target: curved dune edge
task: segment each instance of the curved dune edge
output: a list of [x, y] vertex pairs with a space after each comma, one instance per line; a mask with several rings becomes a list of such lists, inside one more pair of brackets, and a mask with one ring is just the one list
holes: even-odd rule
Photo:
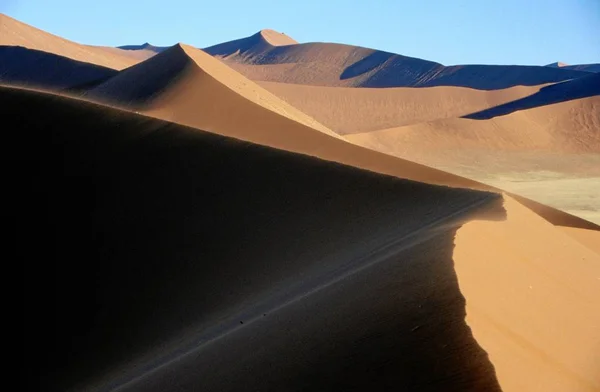
[[94, 64], [118, 70], [126, 68], [148, 58], [149, 53], [135, 53], [115, 48], [92, 46], [84, 45], [73, 42], [20, 22], [4, 14], [0, 14], [0, 45], [9, 46], [19, 46], [27, 48], [50, 53], [80, 61]]
[[445, 118], [454, 118], [481, 111], [534, 94], [544, 86], [520, 86], [499, 90], [479, 90], [462, 87], [443, 86], [419, 88], [372, 88], [330, 87], [290, 84], [273, 82], [256, 82], [261, 86], [290, 104], [324, 124], [341, 135], [375, 131]]
[[[346, 382], [350, 385], [483, 391], [587, 391], [597, 389], [596, 371], [599, 364], [593, 350], [598, 345], [600, 256], [568, 237], [509, 196], [413, 183], [239, 141], [82, 101], [2, 87], [0, 95], [5, 104], [12, 103], [29, 133], [10, 133], [10, 137], [27, 144], [29, 154], [22, 154], [23, 146], [16, 143], [8, 156], [28, 168], [47, 170], [56, 188], [45, 188], [25, 177], [18, 184], [35, 188], [36, 192], [23, 191], [25, 209], [15, 212], [15, 219], [54, 204], [32, 203], [46, 189], [62, 209], [73, 209], [67, 224], [70, 247], [87, 237], [86, 230], [70, 223], [84, 223], [79, 207], [87, 205], [77, 192], [80, 178], [96, 174], [108, 186], [99, 202], [108, 203], [101, 216], [108, 234], [119, 228], [118, 240], [132, 243], [116, 250], [123, 256], [108, 266], [103, 254], [96, 254], [101, 267], [90, 270], [123, 285], [108, 284], [104, 290], [118, 293], [113, 300], [128, 316], [151, 297], [164, 306], [178, 304], [183, 307], [166, 320], [154, 313], [160, 306], [148, 310], [152, 321], [138, 320], [147, 329], [190, 316], [190, 309], [216, 300], [218, 309], [229, 306], [231, 319], [212, 313], [225, 327], [206, 345], [197, 345], [190, 355], [177, 355], [175, 361], [163, 361], [118, 383], [124, 391], [194, 390], [207, 385], [226, 390], [253, 389], [310, 382]], [[227, 227], [212, 227], [203, 234], [243, 240], [230, 259], [235, 268], [219, 263], [219, 268], [197, 271], [203, 263], [189, 261], [180, 251], [210, 251], [213, 241], [199, 241], [188, 231], [202, 229], [193, 222], [214, 222]], [[269, 286], [286, 274], [298, 280], [297, 268], [303, 270], [301, 282], [315, 282], [314, 290], [300, 290], [298, 300], [261, 309], [260, 295], [252, 309], [248, 297], [262, 291], [244, 280], [253, 277]], [[60, 181], [50, 161], [40, 168], [33, 152], [45, 153], [71, 172]], [[163, 251], [169, 251], [168, 280], [160, 269], [153, 278], [150, 272]], [[319, 269], [352, 259], [358, 249], [365, 258], [340, 270]], [[157, 291], [141, 296], [136, 285], [155, 278]], [[45, 137], [64, 150], [64, 157], [35, 141]], [[282, 242], [261, 243], [272, 238], [259, 222], [267, 224]], [[315, 261], [329, 253], [333, 258], [308, 270], [307, 261]], [[144, 269], [144, 279], [130, 279], [111, 272], [116, 265], [122, 273], [136, 277]], [[283, 254], [265, 258], [262, 251], [280, 246]], [[65, 299], [86, 301], [81, 291], [76, 297], [67, 285]], [[265, 192], [242, 192], [238, 186], [250, 185]], [[242, 300], [240, 309], [226, 300], [233, 295]], [[248, 264], [251, 254], [258, 256], [260, 269]], [[36, 331], [45, 318], [33, 313]], [[81, 263], [81, 254], [73, 252], [74, 267]], [[136, 336], [130, 336], [127, 348], [136, 347]], [[98, 279], [86, 279], [78, 289], [87, 287]], [[463, 324], [465, 300], [467, 321], [473, 336]], [[90, 172], [80, 160], [98, 165]], [[24, 110], [33, 110], [38, 116], [21, 116]], [[207, 177], [212, 187], [194, 182]], [[101, 329], [125, 334], [127, 328]], [[370, 379], [363, 369], [372, 369], [377, 376]], [[275, 292], [265, 291], [267, 297], [280, 299]], [[271, 179], [257, 187], [254, 179]], [[240, 324], [240, 316], [250, 316], [249, 322]], [[399, 240], [398, 247], [381, 242]], [[48, 238], [42, 226], [39, 238]], [[321, 230], [314, 230], [316, 222], [322, 222]], [[204, 287], [215, 289], [208, 297]], [[116, 348], [124, 341], [116, 337]], [[162, 286], [170, 295], [159, 292]]]
[[[504, 207], [508, 215], [504, 221], [470, 221], [458, 230], [455, 241], [454, 261], [461, 291], [466, 299], [467, 321], [476, 339], [489, 355], [503, 391], [597, 391], [600, 387], [600, 381], [597, 377], [600, 366], [600, 359], [597, 355], [600, 344], [598, 329], [600, 322], [600, 255], [583, 245], [545, 221], [511, 197], [504, 196]], [[540, 378], [532, 378], [531, 374], [545, 374]], [[586, 345], [591, 351], [580, 350]], [[579, 229], [562, 229], [572, 232]], [[599, 232], [593, 231], [594, 239]]]
[[[146, 61], [124, 71], [88, 92], [85, 97], [130, 108], [167, 120], [172, 120], [210, 130], [218, 130], [222, 133], [228, 132], [246, 132], [248, 128], [257, 128], [262, 127], [261, 131], [282, 132], [278, 129], [273, 129], [279, 119], [279, 115], [308, 126], [334, 137], [338, 135], [312, 118], [231, 69], [202, 51], [183, 44], [178, 44]], [[261, 106], [261, 113], [248, 113], [246, 108], [250, 103]], [[237, 99], [233, 104], [228, 99]]]

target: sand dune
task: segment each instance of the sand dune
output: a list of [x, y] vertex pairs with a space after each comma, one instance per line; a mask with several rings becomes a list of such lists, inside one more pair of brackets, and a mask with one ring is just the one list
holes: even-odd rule
[[130, 51], [137, 53], [146, 53], [146, 58], [148, 58], [155, 54], [162, 52], [168, 49], [168, 46], [156, 46], [146, 42], [141, 45], [127, 45], [116, 47], [119, 49]]
[[60, 90], [93, 83], [103, 81], [113, 76], [118, 72], [113, 69], [80, 61], [46, 52], [11, 46], [0, 46], [0, 83], [14, 85]]
[[501, 90], [490, 91], [453, 87], [409, 88], [356, 88], [309, 86], [270, 82], [258, 82], [258, 84], [341, 135], [378, 130], [447, 118], [458, 117], [520, 99], [537, 92], [541, 86], [526, 87], [522, 86]]
[[[311, 121], [297, 122], [302, 117], [294, 117], [292, 112], [284, 108], [281, 101], [268, 93], [204, 53], [183, 45], [178, 45], [135, 67], [130, 68], [92, 91], [88, 97], [131, 107], [153, 116], [251, 142], [312, 156], [388, 175], [439, 185], [454, 186], [493, 191], [498, 189], [484, 184], [365, 148], [347, 142], [331, 136], [322, 129], [309, 127]], [[547, 210], [540, 213], [551, 222], [569, 222], [572, 226], [595, 229], [596, 225], [569, 215]], [[531, 203], [523, 198], [522, 203]]]
[[135, 64], [141, 60], [140, 54], [114, 48], [91, 46], [79, 44], [62, 38], [43, 31], [18, 21], [4, 14], [0, 14], [0, 46], [20, 46], [29, 49], [51, 53], [78, 61], [90, 63], [105, 67], [119, 70]]
[[[44, 390], [90, 390], [155, 391], [214, 389], [226, 391], [332, 389], [357, 388], [464, 391], [590, 391], [598, 388], [596, 359], [599, 290], [600, 256], [574, 241], [511, 198], [484, 192], [435, 186], [398, 179], [244, 142], [82, 101], [23, 90], [0, 88], [0, 106], [8, 108], [6, 120], [19, 118], [19, 130], [4, 134], [12, 148], [2, 157], [10, 192], [3, 194], [15, 238], [8, 241], [25, 273], [24, 353], [38, 355], [24, 381], [43, 380]], [[46, 251], [39, 260], [31, 243]]]
[[455, 119], [448, 119], [396, 128], [365, 133], [349, 136], [353, 142], [366, 143], [370, 140], [381, 148], [408, 150], [430, 150], [477, 149], [493, 151], [535, 151], [581, 153], [600, 153], [600, 119], [597, 115], [600, 109], [600, 96], [569, 101], [515, 112], [505, 116], [495, 117], [489, 120]]
[[547, 67], [561, 68], [564, 69], [581, 71], [592, 72], [596, 73], [600, 72], [600, 64], [596, 63], [592, 64], [582, 64], [570, 65], [565, 63], [559, 62], [555, 62], [557, 63], [548, 64]]
[[478, 180], [497, 187], [511, 191], [600, 223], [600, 133], [600, 119], [597, 114], [600, 110], [600, 96], [564, 102], [516, 112], [486, 120], [450, 119], [385, 130], [346, 136], [348, 140], [361, 145]]
[[534, 94], [499, 105], [464, 117], [472, 119], [488, 119], [499, 116], [507, 115], [516, 111], [529, 109], [587, 97], [600, 96], [600, 74], [589, 74], [591, 75], [582, 77], [572, 80], [543, 87], [539, 91]]
[[208, 50], [210, 54], [221, 57], [236, 56], [253, 56], [258, 53], [266, 52], [279, 46], [295, 45], [297, 42], [284, 34], [272, 30], [266, 29], [267, 30], [262, 30], [252, 36], [211, 46]]
[[[273, 134], [274, 138], [284, 138], [284, 128], [288, 125], [297, 128], [305, 125], [337, 138], [335, 133], [308, 116], [242, 76], [200, 50], [184, 45], [177, 45], [146, 61], [128, 69], [87, 93], [87, 97], [128, 107], [165, 119], [227, 135], [236, 136], [240, 133], [244, 134], [250, 131]], [[285, 129], [286, 133], [292, 134], [293, 130]]]
[[282, 46], [276, 46], [265, 43], [260, 32], [253, 36], [209, 47], [203, 50], [213, 55], [223, 59], [226, 63], [252, 80], [336, 87], [414, 87], [457, 86], [488, 90], [493, 89], [501, 89], [521, 85], [531, 86], [562, 81], [587, 75], [586, 72], [551, 67], [533, 66], [462, 65], [454, 66], [445, 66], [434, 62], [371, 49], [347, 45], [328, 43], [312, 43], [296, 44], [293, 40]]

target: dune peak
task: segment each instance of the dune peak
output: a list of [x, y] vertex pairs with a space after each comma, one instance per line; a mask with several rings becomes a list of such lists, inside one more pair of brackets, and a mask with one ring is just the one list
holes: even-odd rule
[[551, 67], [560, 68], [568, 66], [569, 64], [562, 62], [556, 62], [549, 64], [546, 66]]
[[280, 32], [270, 29], [261, 29], [257, 34], [268, 43], [274, 46], [281, 46], [294, 45], [299, 43], [284, 33]]

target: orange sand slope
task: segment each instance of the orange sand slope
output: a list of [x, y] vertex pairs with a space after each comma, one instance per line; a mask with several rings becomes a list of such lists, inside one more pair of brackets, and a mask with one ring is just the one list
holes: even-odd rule
[[324, 86], [351, 87], [413, 87], [458, 86], [488, 90], [506, 88], [521, 85], [531, 86], [562, 81], [587, 75], [588, 72], [540, 66], [506, 66], [472, 65], [445, 66], [434, 62], [362, 47], [329, 43], [311, 43], [297, 44], [293, 40], [284, 45], [273, 46], [260, 31], [253, 36], [212, 46], [204, 50], [210, 54], [221, 58], [232, 67], [253, 80]]
[[[334, 137], [339, 136], [316, 121], [200, 50], [184, 45], [176, 45], [146, 61], [128, 69], [88, 92], [87, 97], [135, 109], [162, 118], [236, 137], [239, 132], [277, 133], [276, 137], [285, 137], [283, 124], [299, 128], [305, 125]], [[284, 130], [291, 135], [293, 130]]]
[[257, 82], [261, 86], [322, 123], [341, 135], [372, 131], [447, 118], [459, 117], [493, 107], [528, 96], [537, 92], [541, 86], [521, 86], [500, 90], [487, 91], [456, 87], [404, 88], [363, 88], [327, 87], [268, 82]]
[[448, 151], [454, 149], [465, 149], [474, 148], [493, 151], [537, 151], [587, 153], [600, 153], [600, 118], [598, 114], [600, 110], [600, 96], [578, 99], [516, 112], [503, 116], [494, 117], [488, 120], [454, 119], [447, 119], [378, 131], [351, 135], [348, 139], [360, 144], [374, 146], [387, 152], [397, 154], [399, 149], [414, 152], [429, 150]]
[[[19, 118], [19, 129], [4, 133], [11, 148], [3, 156], [7, 189], [8, 221], [19, 235], [11, 242], [25, 275], [24, 351], [39, 355], [24, 381], [44, 380], [46, 390], [91, 390], [156, 391], [215, 389], [225, 391], [252, 390], [387, 389], [469, 391], [592, 391], [598, 388], [600, 312], [600, 255], [573, 240], [510, 197], [485, 192], [434, 186], [371, 173], [342, 165], [281, 151], [74, 99], [18, 89], [0, 88], [0, 105], [7, 109], [7, 124]], [[44, 260], [33, 256], [31, 243], [47, 250]]]
[[0, 46], [20, 46], [26, 48], [50, 53], [80, 61], [94, 64], [118, 70], [128, 67], [146, 58], [151, 54], [143, 53], [127, 51], [115, 48], [89, 46], [76, 43], [51, 34], [38, 29], [18, 21], [4, 14], [0, 14]]

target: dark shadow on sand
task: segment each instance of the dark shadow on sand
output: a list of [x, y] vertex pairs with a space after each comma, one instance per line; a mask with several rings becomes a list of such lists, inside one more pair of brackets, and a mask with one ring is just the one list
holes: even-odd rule
[[[458, 285], [452, 259], [454, 232], [465, 219], [491, 218], [472, 211], [468, 217], [447, 218], [449, 213], [477, 204], [495, 219], [502, 219], [501, 198], [486, 193], [426, 185], [379, 175], [202, 132], [88, 103], [0, 87], [0, 107], [8, 109], [4, 120], [16, 125], [4, 132], [2, 176], [5, 182], [3, 221], [10, 231], [7, 254], [17, 255], [4, 262], [19, 265], [22, 271], [22, 377], [28, 390], [110, 390], [121, 385], [124, 391], [246, 390], [359, 390], [500, 391], [494, 368], [465, 323], [465, 302]], [[445, 225], [430, 236], [412, 235], [426, 223], [436, 228], [442, 218]], [[356, 273], [365, 262], [374, 263]], [[393, 241], [396, 248], [384, 248]]]
[[600, 95], [600, 74], [591, 74], [577, 79], [555, 84], [541, 88], [538, 92], [529, 96], [462, 117], [464, 118], [478, 120], [485, 120], [500, 116], [504, 116], [517, 111], [530, 109], [568, 101]]
[[0, 83], [4, 84], [24, 86], [31, 88], [36, 88], [56, 90], [61, 90], [94, 83], [98, 83], [115, 75], [119, 72], [113, 69], [89, 63], [78, 61], [51, 53], [21, 47], [5, 46], [0, 46]]

